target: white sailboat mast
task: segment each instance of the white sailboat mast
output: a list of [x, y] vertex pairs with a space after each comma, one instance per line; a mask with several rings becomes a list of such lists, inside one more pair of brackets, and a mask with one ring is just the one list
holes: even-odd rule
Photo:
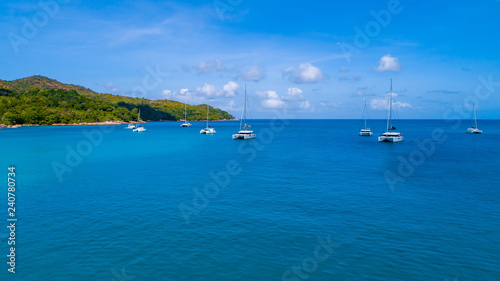
[[389, 110], [387, 124], [387, 131], [390, 131], [392, 127], [391, 123], [392, 111], [392, 102], [393, 104], [392, 95], [393, 95], [392, 90], [392, 80], [391, 78], [390, 93]]
[[241, 120], [240, 121], [240, 131], [241, 131], [243, 123], [246, 125], [246, 97], [247, 99], [246, 94], [246, 84], [245, 84], [244, 101], [244, 106]]
[[207, 114], [206, 127], [208, 128], [209, 113], [209, 106], [207, 103]]
[[477, 130], [477, 120], [475, 108], [475, 104], [473, 104], [474, 117], [475, 121], [475, 127]]
[[364, 113], [365, 117], [364, 115], [365, 119], [365, 130], [367, 128], [366, 117], [366, 98], [365, 100]]

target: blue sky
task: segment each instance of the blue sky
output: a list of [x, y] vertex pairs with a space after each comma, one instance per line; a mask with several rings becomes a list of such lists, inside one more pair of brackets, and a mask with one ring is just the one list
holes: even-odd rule
[[0, 2], [2, 36], [0, 40], [0, 79], [9, 80], [35, 75], [43, 75], [67, 83], [82, 85], [99, 92], [159, 99], [185, 100], [191, 104], [209, 103], [239, 117], [246, 83], [253, 118], [271, 118], [276, 110], [285, 110], [292, 118], [358, 118], [362, 117], [364, 100], [369, 104], [369, 117], [384, 118], [387, 92], [392, 77], [400, 118], [443, 118], [444, 112], [448, 118], [469, 117], [472, 102], [476, 103], [479, 118], [500, 119], [500, 42], [499, 29], [500, 0], [471, 1], [419, 1], [415, 0], [361, 1], [259, 1], [239, 0], [175, 1], [102, 1], [38, 0], [36, 1]]

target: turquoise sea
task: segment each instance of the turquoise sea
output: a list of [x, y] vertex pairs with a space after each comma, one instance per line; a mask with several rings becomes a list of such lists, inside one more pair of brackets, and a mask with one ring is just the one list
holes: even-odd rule
[[[500, 120], [478, 120], [484, 135], [468, 135], [464, 133], [471, 121], [459, 123], [436, 120], [401, 120], [399, 126], [406, 140], [401, 143], [377, 143], [377, 136], [385, 130], [385, 120], [368, 120], [375, 136], [362, 138], [356, 134], [363, 125], [362, 120], [256, 120], [251, 123], [258, 136], [256, 140], [236, 141], [230, 138], [240, 124], [235, 121], [210, 123], [218, 132], [214, 135], [199, 135], [204, 122], [194, 122], [191, 128], [179, 128], [180, 122], [147, 123], [147, 133], [133, 133], [121, 126], [26, 127], [0, 130], [1, 166], [0, 209], [4, 217], [0, 232], [1, 280], [103, 280], [107, 281], [156, 280], [326, 280], [500, 280]], [[16, 274], [8, 273], [7, 173], [9, 165], [16, 166]]]

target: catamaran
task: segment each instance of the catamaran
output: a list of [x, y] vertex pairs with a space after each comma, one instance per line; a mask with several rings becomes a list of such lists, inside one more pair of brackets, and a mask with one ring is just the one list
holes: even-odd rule
[[364, 109], [364, 113], [365, 125], [363, 130], [362, 128], [359, 132], [359, 135], [362, 136], [372, 136], [373, 132], [369, 129], [371, 128], [367, 128], [367, 122], [366, 120], [367, 116], [367, 112], [366, 99], [365, 102]]
[[137, 126], [134, 130], [133, 128], [133, 132], [144, 132], [147, 130], [141, 125], [139, 125], [140, 119], [140, 108], [138, 114]]
[[391, 124], [392, 118], [392, 111], [393, 97], [392, 84], [392, 80], [391, 78], [391, 83], [389, 97], [389, 107], [387, 123], [387, 131], [378, 137], [378, 141], [381, 142], [399, 142], [403, 141], [403, 137], [402, 133], [393, 131], [397, 129]]
[[[240, 121], [240, 128], [238, 132], [231, 137], [234, 139], [254, 139], [256, 138], [256, 134], [251, 130], [249, 130], [250, 126], [246, 124], [246, 104], [247, 100], [246, 91], [246, 86], [245, 84], [244, 104], [242, 116], [242, 118]], [[242, 128], [243, 125], [243, 130]]]
[[475, 108], [475, 104], [473, 104], [473, 108], [474, 116], [475, 126], [473, 127], [468, 128], [466, 132], [468, 134], [482, 134], [483, 132], [483, 131], [477, 128], [477, 121]]
[[187, 105], [185, 101], [185, 114], [184, 123], [180, 125], [182, 126], [180, 127], [189, 127], [193, 125], [188, 122], [187, 121]]
[[214, 134], [216, 133], [215, 129], [211, 128], [208, 124], [209, 116], [209, 106], [207, 103], [207, 113], [206, 128], [205, 128], [201, 130], [200, 129], [200, 134]]

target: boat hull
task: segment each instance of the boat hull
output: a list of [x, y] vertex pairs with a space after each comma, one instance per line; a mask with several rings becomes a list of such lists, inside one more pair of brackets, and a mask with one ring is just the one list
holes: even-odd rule
[[372, 136], [373, 134], [373, 132], [369, 131], [371, 132], [361, 131], [359, 132], [359, 136]]
[[465, 132], [468, 134], [482, 134], [483, 132], [483, 131], [476, 128], [470, 128]]
[[394, 142], [399, 142], [403, 141], [403, 136], [401, 133], [395, 132], [386, 132], [378, 137], [378, 141], [381, 142], [391, 142], [396, 143]]
[[200, 130], [200, 134], [214, 134], [217, 132], [213, 129], [211, 128], [209, 129], [204, 129]]
[[238, 139], [244, 140], [249, 139], [254, 139], [256, 138], [256, 134], [233, 134], [232, 138], [235, 140]]
[[399, 142], [403, 141], [403, 136], [379, 136], [378, 139], [379, 142]]

